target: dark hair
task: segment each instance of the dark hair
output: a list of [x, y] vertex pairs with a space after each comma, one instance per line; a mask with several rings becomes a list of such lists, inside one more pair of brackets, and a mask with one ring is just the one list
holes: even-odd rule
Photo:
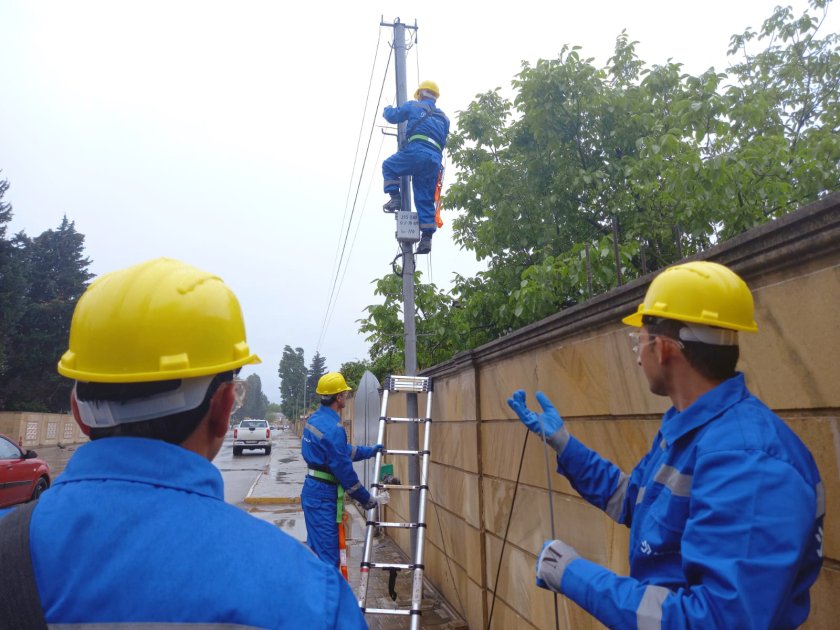
[[336, 401], [338, 394], [332, 394], [334, 395], [322, 396], [320, 398], [321, 405], [326, 406], [330, 406]]
[[[193, 409], [144, 421], [119, 424], [111, 427], [90, 427], [90, 440], [111, 437], [140, 437], [160, 440], [177, 445], [182, 443], [196, 428], [209, 409], [211, 399], [222, 384], [233, 380], [234, 372], [228, 371], [214, 376], [209, 385], [201, 404]], [[111, 401], [122, 402], [176, 390], [180, 385], [182, 380], [171, 380], [145, 383], [98, 383], [76, 382], [76, 395], [79, 400], [88, 401]]]
[[676, 320], [647, 316], [643, 316], [642, 321], [644, 327], [651, 334], [660, 335], [680, 341], [683, 346], [683, 353], [690, 365], [706, 378], [718, 381], [722, 381], [730, 378], [735, 375], [737, 363], [739, 359], [739, 346], [722, 346], [684, 340], [679, 338], [679, 330], [685, 327], [684, 323]]

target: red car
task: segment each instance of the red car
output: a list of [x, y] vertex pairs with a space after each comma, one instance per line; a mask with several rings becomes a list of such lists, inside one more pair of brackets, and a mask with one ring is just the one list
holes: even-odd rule
[[47, 463], [38, 458], [34, 451], [28, 450], [24, 452], [11, 440], [0, 434], [0, 508], [37, 499], [50, 485], [50, 470]]

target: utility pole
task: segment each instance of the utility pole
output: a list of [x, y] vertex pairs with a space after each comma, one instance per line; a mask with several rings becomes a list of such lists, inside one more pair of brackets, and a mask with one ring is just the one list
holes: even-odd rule
[[[396, 236], [401, 248], [402, 263], [404, 329], [404, 367], [406, 376], [415, 376], [417, 371], [416, 342], [415, 295], [414, 278], [415, 274], [414, 245], [420, 238], [419, 221], [417, 213], [411, 211], [411, 198], [410, 177], [403, 176], [400, 183], [401, 197], [401, 211], [395, 213], [397, 228]], [[381, 22], [381, 26], [393, 27], [394, 31], [393, 43], [395, 67], [397, 106], [403, 105], [407, 99], [406, 58], [406, 29], [417, 30], [417, 26], [404, 25], [398, 18], [391, 24]], [[419, 457], [411, 457], [407, 459], [409, 484], [416, 486], [421, 485], [420, 474]], [[419, 423], [410, 423], [407, 428], [407, 450], [419, 450]], [[411, 490], [409, 503], [411, 522], [419, 522], [419, 493]], [[417, 393], [406, 393], [407, 417], [417, 417], [418, 410]], [[402, 149], [406, 141], [406, 123], [399, 123], [398, 128], [398, 147]], [[416, 548], [417, 531], [413, 528], [410, 532], [412, 549]]]

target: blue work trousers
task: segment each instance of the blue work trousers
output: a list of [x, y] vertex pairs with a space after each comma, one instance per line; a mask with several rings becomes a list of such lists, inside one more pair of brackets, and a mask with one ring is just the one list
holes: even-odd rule
[[307, 477], [301, 495], [301, 503], [304, 513], [307, 535], [307, 544], [320, 559], [338, 568], [340, 566], [338, 525], [337, 520], [337, 486]]
[[422, 233], [434, 233], [436, 229], [435, 218], [435, 190], [442, 157], [440, 153], [429, 144], [419, 140], [408, 143], [406, 147], [385, 160], [382, 169], [385, 183], [384, 192], [389, 193], [399, 193], [399, 185], [391, 182], [398, 181], [401, 176], [411, 176], [415, 207], [416, 207]]

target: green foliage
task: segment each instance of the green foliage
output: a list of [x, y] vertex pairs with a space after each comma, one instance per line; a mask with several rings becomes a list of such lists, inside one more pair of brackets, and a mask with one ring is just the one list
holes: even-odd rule
[[370, 362], [365, 360], [356, 360], [343, 363], [340, 367], [339, 372], [341, 372], [349, 386], [355, 391], [357, 388], [365, 371], [372, 370], [372, 366]]
[[[72, 382], [58, 375], [55, 365], [67, 347], [70, 323], [76, 302], [84, 291], [91, 276], [88, 270], [90, 262], [84, 255], [84, 236], [76, 231], [75, 224], [64, 217], [57, 230], [49, 230], [32, 239], [20, 232], [10, 243], [4, 239], [0, 242], [0, 270], [3, 274], [3, 301], [0, 307], [0, 319], [4, 323], [1, 349], [3, 366], [0, 370], [0, 407], [10, 410], [49, 411], [66, 411], [69, 407], [69, 398]], [[11, 209], [6, 203], [0, 210], [10, 214]], [[5, 236], [5, 227], [0, 236]], [[7, 184], [0, 191], [5, 192]]]
[[[360, 332], [368, 334], [367, 340], [371, 342], [370, 354], [373, 359], [369, 368], [380, 381], [387, 375], [405, 373], [403, 324], [402, 313], [403, 297], [402, 277], [395, 274], [389, 274], [376, 281], [375, 294], [383, 297], [383, 304], [367, 306], [368, 318], [360, 320]], [[415, 316], [417, 339], [416, 356], [419, 370], [449, 358], [459, 343], [458, 338], [461, 331], [449, 325], [454, 307], [454, 299], [438, 291], [434, 284], [420, 284], [421, 272], [416, 272], [415, 277]]]
[[[789, 8], [778, 7], [758, 32], [749, 30], [732, 38], [729, 53], [737, 58], [726, 74], [711, 68], [698, 76], [685, 75], [679, 63], [648, 66], [636, 56], [636, 44], [622, 31], [607, 66], [598, 68], [575, 47], [564, 46], [557, 58], [524, 65], [512, 83], [517, 94], [511, 103], [494, 90], [481, 95], [459, 114], [457, 129], [447, 144], [457, 177], [442, 200], [445, 208], [461, 211], [453, 223], [453, 239], [488, 266], [474, 278], [457, 277], [451, 294], [442, 294], [432, 286], [418, 284], [418, 365], [423, 368], [674, 262], [840, 188], [840, 57], [837, 33], [820, 38], [819, 26], [830, 1], [811, 0], [809, 13], [796, 18]], [[370, 352], [373, 366], [402, 364], [402, 340], [400, 278], [390, 275], [377, 281], [376, 293], [384, 297], [384, 304], [371, 306], [360, 328], [372, 344]]]
[[307, 392], [306, 387], [307, 372], [303, 349], [299, 347], [294, 349], [286, 344], [278, 369], [278, 375], [281, 380], [280, 390], [281, 394], [281, 407], [285, 416], [291, 420], [295, 420], [301, 416], [308, 403], [312, 398], [315, 392]]
[[310, 366], [307, 372], [306, 389], [309, 393], [309, 400], [314, 400], [318, 381], [327, 371], [326, 364], [327, 362], [325, 357], [321, 356], [317, 350], [311, 361]]
[[269, 405], [268, 399], [262, 390], [261, 378], [256, 374], [251, 374], [245, 379], [247, 387], [243, 403], [241, 407], [232, 415], [232, 419], [239, 421], [246, 418], [262, 419], [266, 418]]

